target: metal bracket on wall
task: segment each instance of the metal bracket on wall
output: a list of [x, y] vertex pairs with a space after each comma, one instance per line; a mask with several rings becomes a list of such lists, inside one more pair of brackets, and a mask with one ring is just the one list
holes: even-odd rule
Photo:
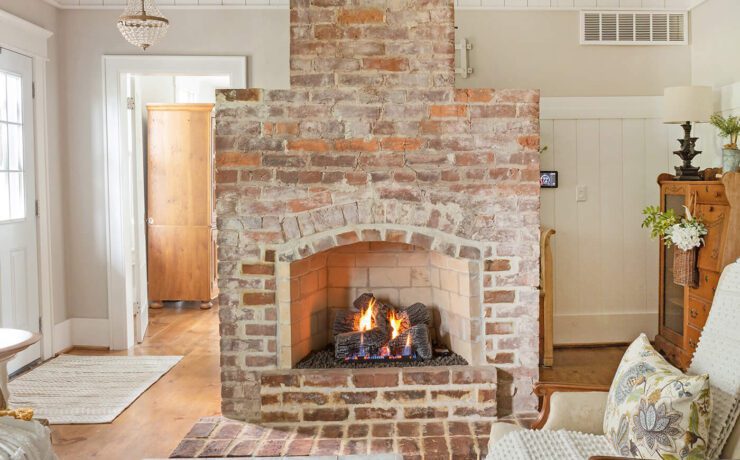
[[469, 66], [468, 52], [472, 49], [472, 44], [467, 41], [467, 39], [463, 38], [459, 42], [455, 43], [455, 48], [456, 52], [459, 51], [459, 56], [458, 65], [455, 69], [455, 74], [463, 78], [468, 78], [469, 75], [473, 73], [473, 68]]

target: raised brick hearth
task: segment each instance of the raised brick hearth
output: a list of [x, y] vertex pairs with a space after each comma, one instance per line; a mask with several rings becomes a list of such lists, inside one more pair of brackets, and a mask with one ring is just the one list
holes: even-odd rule
[[[291, 90], [221, 90], [216, 109], [216, 163], [222, 368], [222, 409], [225, 416], [270, 424], [281, 423], [321, 424], [326, 420], [348, 422], [370, 420], [401, 422], [410, 419], [485, 420], [510, 409], [528, 411], [535, 407], [530, 383], [537, 378], [539, 195], [539, 93], [531, 90], [454, 89], [454, 36], [452, 0], [292, 0], [291, 5]], [[399, 307], [426, 299], [436, 314], [434, 328], [439, 339], [467, 359], [471, 366], [446, 368], [296, 370], [291, 367], [310, 351], [326, 344], [330, 314], [366, 288]], [[353, 265], [340, 265], [340, 254], [354, 253]], [[399, 251], [408, 251], [420, 260], [400, 259]], [[385, 250], [388, 259], [372, 269]], [[429, 279], [419, 281], [424, 267]]]

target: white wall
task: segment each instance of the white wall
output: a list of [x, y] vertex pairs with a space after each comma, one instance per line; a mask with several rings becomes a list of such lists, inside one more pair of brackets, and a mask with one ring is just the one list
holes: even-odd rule
[[[740, 0], [706, 0], [691, 11], [690, 18], [691, 32], [692, 84], [713, 86], [715, 89], [717, 101], [714, 106], [725, 114], [740, 114], [740, 27], [737, 22], [740, 17]], [[700, 139], [697, 144], [699, 149], [703, 150], [705, 155], [713, 157], [715, 166], [719, 166], [722, 146], [727, 140], [718, 137], [716, 129], [710, 125], [704, 124], [697, 127], [696, 132]]]
[[48, 130], [48, 169], [52, 203], [48, 203], [51, 214], [52, 288], [53, 316], [56, 325], [68, 319], [65, 290], [66, 283], [64, 267], [65, 254], [63, 226], [64, 216], [64, 202], [61, 170], [65, 159], [65, 154], [62, 148], [63, 134], [60, 130], [59, 117], [60, 110], [59, 99], [59, 57], [60, 53], [58, 36], [59, 28], [59, 11], [41, 0], [0, 0], [0, 9], [40, 26], [54, 33], [48, 41], [47, 88]]
[[[541, 217], [543, 226], [555, 228], [557, 233], [553, 238], [554, 274], [554, 343], [561, 344], [628, 342], [644, 331], [650, 338], [658, 331], [658, 242], [650, 239], [648, 231], [641, 227], [641, 211], [646, 205], [659, 205], [659, 190], [656, 180], [659, 173], [670, 172], [681, 162], [672, 152], [680, 147], [676, 140], [684, 134], [679, 126], [663, 124], [661, 118], [661, 97], [617, 97], [613, 98], [542, 98], [541, 144], [549, 147], [541, 157], [542, 170], [559, 170], [560, 187], [556, 189], [543, 189], [541, 196]], [[720, 164], [719, 151], [709, 149], [694, 161], [703, 168]], [[579, 184], [587, 186], [588, 196], [586, 202], [576, 202], [576, 188]], [[740, 107], [739, 99], [727, 99], [725, 103]]]
[[[105, 235], [106, 223], [105, 204], [102, 84], [102, 55], [107, 54], [143, 54], [123, 40], [115, 26], [118, 10], [65, 10], [60, 12], [61, 84], [64, 89], [62, 117], [66, 140], [67, 161], [63, 170], [65, 197], [65, 234], [67, 285], [67, 302], [70, 316], [85, 318], [107, 318], [106, 244]], [[276, 88], [288, 87], [288, 11], [244, 10], [166, 10], [172, 25], [166, 37], [145, 54], [182, 55], [236, 55], [248, 57], [248, 84], [255, 87]]]
[[692, 84], [707, 85], [717, 88], [732, 84], [740, 81], [740, 1], [734, 0], [706, 0], [691, 11], [690, 16], [691, 49], [692, 57]]
[[[670, 162], [667, 130], [649, 110], [642, 114], [627, 115], [599, 113], [600, 100], [582, 101], [583, 109], [574, 114], [545, 109], [548, 105], [573, 104], [556, 98], [543, 101], [542, 144], [548, 146], [542, 157], [542, 170], [559, 170], [559, 189], [542, 189], [541, 208], [542, 225], [555, 228], [557, 233], [553, 240], [555, 300], [554, 340], [556, 344], [597, 343], [626, 341], [643, 331], [653, 334], [657, 333], [657, 246], [640, 226], [640, 211], [645, 205], [658, 203], [658, 188], [655, 180], [658, 174], [669, 170]], [[588, 196], [585, 202], [576, 202], [576, 188], [579, 184], [587, 187]], [[634, 100], [620, 98], [619, 102], [627, 108]]]
[[662, 95], [664, 87], [690, 84], [691, 72], [689, 46], [584, 46], [579, 44], [579, 13], [575, 11], [521, 11], [464, 10], [456, 12], [457, 38], [466, 38], [474, 45], [469, 55], [474, 72], [468, 79], [458, 79], [457, 87], [540, 88], [543, 96], [649, 96]]

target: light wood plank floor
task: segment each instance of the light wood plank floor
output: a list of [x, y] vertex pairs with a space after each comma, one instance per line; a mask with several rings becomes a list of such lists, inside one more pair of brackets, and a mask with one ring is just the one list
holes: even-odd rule
[[[110, 354], [153, 355], [177, 354], [184, 355], [184, 359], [129, 407], [112, 424], [84, 425], [58, 425], [52, 427], [54, 448], [61, 459], [134, 459], [167, 457], [199, 418], [220, 413], [219, 341], [217, 307], [207, 311], [198, 310], [197, 303], [194, 307], [168, 308], [150, 311], [150, 325], [145, 341], [128, 352], [112, 352], [76, 349], [70, 353], [90, 355]], [[542, 369], [541, 380], [576, 383], [610, 383], [625, 347], [608, 347], [596, 349], [564, 349], [555, 351], [555, 366], [551, 369]]]
[[184, 355], [182, 361], [148, 390], [110, 424], [82, 425], [57, 425], [52, 427], [52, 440], [55, 451], [61, 459], [119, 459], [166, 458], [200, 417], [220, 414], [219, 340], [217, 307], [206, 311], [198, 309], [198, 303], [187, 307], [150, 310], [150, 323], [145, 341], [132, 350], [120, 352], [75, 349], [70, 353], [84, 355], [116, 354], [121, 355]]

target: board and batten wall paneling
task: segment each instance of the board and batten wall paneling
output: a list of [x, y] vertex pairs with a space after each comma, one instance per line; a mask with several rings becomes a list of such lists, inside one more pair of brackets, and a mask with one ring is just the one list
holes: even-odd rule
[[[661, 172], [671, 172], [680, 160], [671, 152], [679, 147], [676, 140], [683, 133], [679, 126], [663, 124], [660, 118], [661, 97], [618, 97], [614, 98], [542, 98], [541, 144], [548, 147], [541, 159], [541, 169], [559, 171], [559, 188], [541, 190], [541, 225], [557, 229], [553, 242], [555, 294], [554, 303], [554, 344], [576, 344], [630, 342], [643, 331], [651, 338], [658, 332], [658, 245], [641, 226], [643, 207], [659, 203], [659, 192], [656, 179]], [[577, 202], [576, 195], [578, 185], [587, 187], [587, 201]], [[715, 154], [701, 159], [702, 167], [718, 163]]]

